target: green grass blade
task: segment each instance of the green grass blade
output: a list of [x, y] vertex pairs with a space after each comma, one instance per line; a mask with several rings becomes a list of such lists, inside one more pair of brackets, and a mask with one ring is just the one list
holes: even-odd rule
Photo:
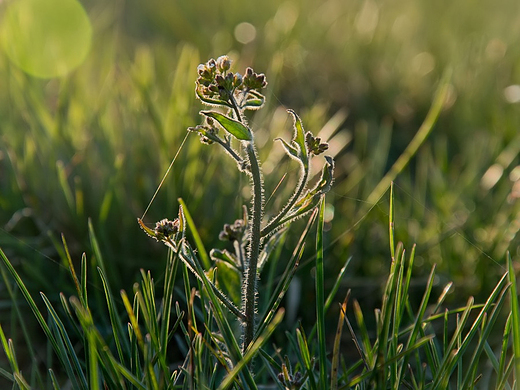
[[[218, 308], [213, 307], [215, 306], [210, 301], [210, 306], [216, 312], [214, 317], [222, 334], [224, 338], [227, 349], [234, 364], [237, 364], [244, 359], [242, 356], [240, 347], [227, 320], [221, 311], [219, 314]], [[244, 384], [251, 388], [256, 388], [256, 384], [250, 371], [246, 364], [241, 370], [246, 383]]]
[[100, 387], [101, 379], [103, 382], [103, 386], [114, 390], [125, 389], [123, 377], [125, 377], [138, 388], [143, 386], [138, 380], [130, 374], [126, 368], [116, 361], [107, 345], [94, 324], [93, 318], [89, 310], [83, 307], [80, 301], [75, 297], [71, 297], [70, 302], [75, 311], [76, 315], [79, 320], [88, 343], [88, 365], [91, 387]]
[[[0, 337], [5, 354], [10, 365], [13, 373], [18, 373], [19, 369], [18, 364], [8, 342], [7, 338], [6, 338], [3, 330], [1, 324], [0, 325]], [[14, 380], [14, 376], [13, 378], [11, 374], [8, 375]]]
[[[264, 364], [263, 364], [271, 378], [278, 390], [286, 390], [286, 389], [282, 384], [278, 378], [277, 374], [273, 367], [277, 367], [274, 363], [273, 365], [274, 361], [265, 351], [261, 350], [261, 352], [260, 356]], [[278, 367], [278, 374], [281, 370], [281, 367]]]
[[[58, 331], [60, 338], [58, 339], [61, 346], [59, 355], [65, 363], [65, 369], [69, 375], [69, 379], [74, 383], [75, 382], [82, 388], [89, 388], [86, 377], [84, 375], [80, 360], [77, 355], [64, 325], [48, 298], [42, 292], [40, 294], [49, 313], [51, 321]], [[76, 375], [73, 374], [74, 371]]]
[[68, 182], [66, 170], [63, 161], [59, 160], [56, 163], [56, 167], [60, 186], [65, 197], [66, 202], [71, 212], [76, 209], [75, 204], [73, 193], [71, 188]]
[[497, 284], [468, 331], [464, 338], [462, 335], [465, 325], [468, 320], [473, 304], [473, 298], [470, 299], [466, 308], [461, 317], [451, 341], [448, 346], [445, 357], [439, 369], [439, 376], [434, 380], [432, 388], [435, 389], [445, 384], [455, 368], [460, 362], [469, 344], [474, 336], [478, 331], [480, 325], [489, 311], [496, 303], [500, 296], [504, 294], [504, 286], [509, 275], [506, 273]]
[[395, 252], [394, 231], [394, 191], [393, 180], [390, 184], [390, 195], [389, 216], [389, 237], [390, 251], [392, 259], [395, 259]]
[[[135, 336], [137, 344], [141, 350], [143, 357], [143, 363], [145, 367], [148, 387], [155, 390], [159, 388], [150, 359], [147, 352], [147, 348], [142, 334], [140, 328], [136, 314], [137, 310], [131, 305], [126, 292], [122, 289], [121, 294], [123, 302], [130, 320], [131, 326], [132, 331]], [[139, 358], [136, 350], [135, 353], [135, 360], [136, 367]]]
[[28, 384], [24, 378], [21, 373], [14, 373], [14, 378], [18, 386], [21, 390], [31, 390], [31, 386]]
[[[219, 390], [225, 390], [229, 388], [233, 383], [236, 377], [243, 369], [247, 368], [248, 363], [259, 353], [261, 348], [269, 338], [282, 320], [285, 312], [284, 309], [280, 309], [274, 318], [269, 325], [261, 335], [253, 342], [247, 350], [243, 358], [233, 369], [226, 377], [222, 383], [219, 387]], [[255, 383], [255, 386], [251, 389], [257, 388]]]
[[211, 263], [207, 252], [204, 246], [200, 236], [189, 211], [183, 199], [179, 198], [178, 200], [182, 207], [185, 219], [194, 240], [202, 262], [205, 269], [208, 270], [211, 268]]
[[59, 390], [60, 388], [58, 380], [55, 375], [53, 370], [51, 369], [49, 369], [49, 374], [51, 381], [53, 390]]
[[166, 265], [164, 287], [163, 304], [160, 328], [160, 339], [161, 349], [165, 355], [168, 350], [169, 340], [170, 324], [173, 302], [175, 280], [178, 264], [178, 259], [177, 254], [174, 254], [173, 251], [169, 251], [168, 258]]
[[[344, 265], [341, 269], [330, 292], [325, 302], [324, 308], [324, 312], [327, 313], [331, 306], [334, 301], [334, 299], [339, 288], [344, 275], [349, 264], [353, 257], [349, 257]], [[315, 323], [309, 335], [309, 339], [313, 339], [317, 328], [317, 324]]]
[[121, 363], [125, 364], [125, 363], [130, 352], [130, 345], [125, 333], [123, 326], [123, 322], [117, 310], [113, 295], [110, 290], [107, 279], [101, 268], [98, 267], [98, 272], [100, 276], [103, 286], [108, 309], [112, 332], [118, 353]]
[[101, 269], [105, 275], [110, 276], [116, 285], [121, 285], [121, 281], [117, 272], [112, 274], [109, 273], [100, 248], [99, 243], [97, 239], [91, 219], [89, 219], [88, 222], [89, 236], [94, 256]]
[[[415, 343], [418, 337], [423, 326], [423, 318], [429, 303], [430, 296], [434, 285], [435, 273], [435, 265], [431, 271], [428, 280], [425, 291], [414, 322], [413, 328], [409, 336], [404, 348], [405, 350]], [[408, 365], [407, 359], [404, 359], [400, 368], [399, 377], [402, 377], [404, 374], [404, 370], [406, 370]]]
[[324, 305], [325, 301], [324, 294], [324, 270], [323, 263], [324, 259], [323, 252], [323, 233], [325, 206], [325, 198], [322, 197], [319, 210], [318, 223], [316, 241], [316, 303], [317, 325], [319, 352], [319, 370], [320, 372], [319, 387], [324, 390], [328, 388], [327, 375], [326, 377], [327, 369], [326, 343], [325, 326], [325, 318]]
[[80, 297], [82, 300], [83, 305], [87, 308], [89, 307], [87, 288], [88, 287], [87, 276], [87, 261], [86, 254], [84, 253], [82, 254], [81, 263], [81, 293]]
[[[497, 382], [502, 382], [505, 371], [506, 362], [508, 358], [508, 348], [510, 340], [510, 336], [512, 329], [512, 312], [509, 313], [504, 329], [504, 332], [502, 338], [502, 345], [498, 367], [496, 370], [497, 374]], [[494, 352], [493, 355], [494, 358]]]
[[66, 240], [64, 235], [62, 233], [61, 237], [65, 255], [67, 260], [68, 266], [70, 272], [77, 291], [78, 295], [82, 300], [82, 295], [80, 285], [72, 260], [68, 247]]
[[479, 340], [470, 361], [469, 365], [465, 368], [466, 372], [461, 388], [469, 388], [471, 383], [473, 383], [475, 378], [472, 378], [471, 373], [476, 373], [478, 366], [480, 356], [486, 345], [488, 339], [498, 318], [501, 313], [502, 307], [505, 303], [506, 294], [511, 286], [507, 284], [502, 290], [500, 295], [493, 304], [492, 310], [487, 319], [487, 321], [483, 322], [483, 328], [479, 332]]
[[366, 200], [366, 205], [373, 205], [378, 201], [398, 175], [402, 171], [417, 152], [419, 148], [424, 142], [432, 130], [448, 97], [451, 75], [451, 71], [446, 70], [443, 75], [434, 96], [432, 104], [426, 117], [416, 134], [403, 153], [399, 157], [384, 177], [380, 181], [372, 191]]
[[514, 373], [514, 377], [517, 384], [520, 383], [520, 312], [518, 296], [517, 291], [516, 276], [514, 270], [513, 263], [509, 252], [507, 256], [508, 270], [508, 278], [511, 285], [510, 291], [511, 311], [512, 320], [513, 338]]
[[331, 374], [331, 390], [338, 390], [338, 376], [340, 357], [340, 344], [342, 336], [343, 331], [343, 327], [345, 320], [347, 305], [350, 295], [350, 290], [349, 290], [340, 308], [340, 312], [338, 322], [334, 343], [332, 363]]
[[371, 344], [367, 326], [365, 321], [363, 313], [358, 301], [354, 299], [353, 304], [353, 309], [356, 320], [360, 333], [361, 344], [357, 343], [357, 338], [351, 329], [352, 338], [355, 342], [361, 357], [365, 363], [366, 367], [373, 367], [375, 364], [375, 356], [374, 356], [372, 344]]
[[[52, 346], [58, 357], [65, 368], [70, 367], [65, 355], [62, 354], [63, 351], [43, 317], [30, 293], [14, 268], [1, 249], [0, 250], [0, 256], [5, 266], [11, 275], [15, 280], [18, 286], [34, 315]], [[74, 381], [71, 383], [76, 384], [74, 388], [87, 388], [86, 383], [82, 378], [80, 382], [85, 387], [82, 387]], [[70, 378], [74, 378], [73, 374]]]
[[[0, 271], [2, 275], [4, 282], [4, 286], [7, 291], [9, 296], [12, 303], [13, 310], [13, 314], [18, 320], [25, 342], [31, 362], [33, 362], [34, 370], [39, 387], [43, 387], [43, 382], [42, 377], [37, 367], [38, 358], [37, 357], [34, 350], [32, 341], [23, 317], [22, 316], [22, 312], [10, 282], [6, 273], [4, 267], [0, 267]], [[14, 382], [14, 377], [10, 372], [7, 378]], [[8, 351], [4, 348], [6, 355], [8, 355]], [[14, 325], [14, 316], [11, 321]], [[5, 338], [5, 334], [3, 337]], [[7, 342], [5, 345], [7, 346]]]
[[306, 337], [304, 331], [299, 329], [296, 329], [297, 342], [303, 364], [306, 371], [310, 386], [311, 389], [317, 389], [314, 371], [313, 368], [313, 364]]

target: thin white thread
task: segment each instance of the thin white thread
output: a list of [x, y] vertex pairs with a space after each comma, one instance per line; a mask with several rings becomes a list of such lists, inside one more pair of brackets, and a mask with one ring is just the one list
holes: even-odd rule
[[182, 149], [184, 144], [187, 139], [189, 132], [187, 132], [186, 135], [183, 140], [164, 175], [155, 192], [150, 201], [143, 214], [140, 220], [144, 219], [144, 218], [156, 197], [163, 184], [171, 169], [179, 154]]

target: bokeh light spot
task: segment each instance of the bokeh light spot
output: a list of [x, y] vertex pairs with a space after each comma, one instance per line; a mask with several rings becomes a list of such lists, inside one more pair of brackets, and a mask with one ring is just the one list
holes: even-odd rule
[[0, 38], [2, 46], [10, 60], [17, 66], [30, 75], [42, 78], [50, 78], [64, 76], [82, 63], [88, 54], [91, 45], [92, 29], [88, 16], [82, 6], [75, 0], [19, 0], [11, 3], [6, 10], [0, 29]]
[[239, 24], [235, 27], [234, 34], [237, 41], [243, 44], [246, 44], [252, 42], [256, 37], [256, 29], [252, 24], [245, 22]]
[[520, 101], [520, 85], [511, 85], [507, 87], [503, 90], [505, 100], [509, 103], [519, 103]]

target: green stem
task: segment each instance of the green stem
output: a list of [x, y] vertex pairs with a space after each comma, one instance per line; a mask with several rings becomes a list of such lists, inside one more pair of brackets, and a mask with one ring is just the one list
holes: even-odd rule
[[256, 319], [257, 275], [257, 270], [261, 240], [261, 221], [263, 209], [263, 202], [262, 179], [258, 158], [253, 143], [249, 142], [246, 147], [248, 157], [251, 168], [251, 175], [253, 183], [253, 190], [252, 213], [250, 224], [250, 243], [246, 263], [246, 273], [245, 277], [246, 281], [244, 288], [243, 295], [245, 307], [245, 321], [243, 331], [243, 350], [245, 351], [253, 340], [255, 331]]
[[230, 94], [230, 98], [229, 100], [231, 104], [231, 106], [234, 112], [237, 117], [236, 119], [241, 122], [242, 122], [242, 118], [240, 110], [235, 98], [233, 94]]
[[301, 166], [303, 171], [297, 190], [295, 191], [290, 199], [277, 216], [270, 221], [261, 231], [261, 237], [264, 237], [268, 235], [272, 232], [279, 226], [282, 219], [294, 205], [301, 195], [307, 183], [309, 173], [309, 169], [303, 166], [303, 163]]
[[211, 140], [215, 142], [216, 142], [223, 147], [226, 151], [237, 163], [239, 167], [242, 167], [244, 163], [243, 159], [239, 156], [237, 152], [233, 149], [229, 143], [225, 141], [218, 137], [212, 137]]

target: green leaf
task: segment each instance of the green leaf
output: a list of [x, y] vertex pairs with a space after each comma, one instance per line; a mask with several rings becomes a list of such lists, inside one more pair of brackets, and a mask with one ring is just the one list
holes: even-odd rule
[[260, 108], [264, 105], [265, 99], [264, 95], [258, 94], [254, 94], [253, 97], [248, 97], [243, 107], [245, 109], [255, 110]]
[[289, 113], [293, 115], [294, 121], [294, 129], [295, 131], [293, 139], [293, 143], [297, 144], [300, 150], [300, 157], [305, 166], [308, 164], [308, 156], [307, 149], [305, 141], [305, 132], [301, 120], [296, 113], [292, 110], [288, 110]]
[[218, 285], [225, 294], [237, 305], [239, 305], [241, 300], [240, 291], [241, 293], [241, 278], [240, 271], [234, 266], [228, 262], [217, 259], [215, 263], [218, 270], [217, 275]]
[[252, 141], [252, 134], [249, 128], [240, 122], [235, 120], [215, 111], [201, 111], [200, 113], [209, 117], [216, 120], [223, 128], [236, 138], [240, 140], [248, 141]]
[[294, 157], [295, 159], [300, 160], [298, 150], [292, 146], [287, 143], [286, 141], [281, 138], [277, 138], [274, 140], [278, 140], [281, 141], [283, 146], [287, 153], [290, 157]]
[[217, 106], [220, 105], [228, 107], [232, 106], [226, 101], [219, 99], [215, 99], [209, 98], [200, 93], [200, 92], [197, 87], [196, 91], [196, 95], [200, 100], [209, 105]]
[[226, 262], [231, 266], [232, 266], [238, 271], [240, 266], [238, 263], [237, 259], [229, 251], [225, 250], [222, 251], [218, 249], [212, 249], [210, 252], [210, 256], [213, 261], [217, 261], [218, 260]]

